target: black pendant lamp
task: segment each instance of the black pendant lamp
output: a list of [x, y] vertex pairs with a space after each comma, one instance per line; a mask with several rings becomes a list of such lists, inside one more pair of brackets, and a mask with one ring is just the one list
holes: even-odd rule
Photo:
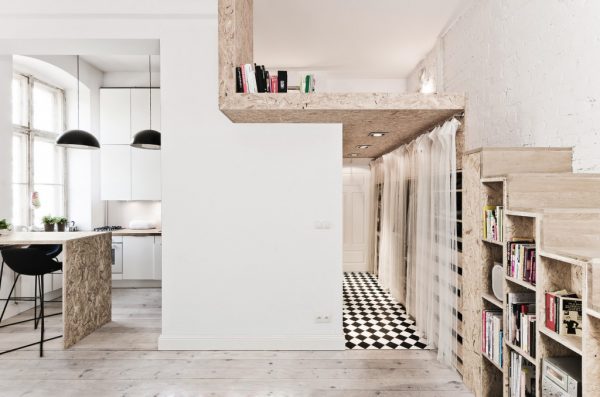
[[161, 149], [161, 133], [157, 131], [152, 129], [152, 97], [151, 66], [151, 55], [149, 55], [148, 63], [149, 67], [149, 102], [150, 110], [149, 114], [150, 122], [149, 124], [150, 128], [145, 130], [140, 131], [135, 134], [130, 145], [133, 147], [142, 149], [159, 150]]
[[86, 131], [79, 129], [80, 119], [80, 87], [79, 89], [80, 82], [79, 59], [79, 55], [77, 55], [77, 129], [70, 130], [65, 132], [59, 136], [56, 142], [57, 146], [59, 146], [67, 148], [95, 150], [100, 148], [100, 144], [94, 135]]

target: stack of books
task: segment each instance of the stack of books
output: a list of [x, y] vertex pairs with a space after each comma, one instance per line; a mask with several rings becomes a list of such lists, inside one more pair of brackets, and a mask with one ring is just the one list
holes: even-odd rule
[[530, 363], [519, 354], [515, 352], [511, 352], [510, 355], [509, 390], [509, 395], [512, 397], [532, 397], [536, 395], [536, 390], [535, 367], [534, 365]]
[[287, 71], [278, 71], [276, 75], [272, 75], [266, 70], [264, 65], [244, 64], [236, 68], [236, 93], [268, 93], [287, 92]]
[[483, 239], [488, 240], [502, 242], [503, 240], [503, 206], [485, 206], [483, 212]]
[[523, 293], [507, 293], [508, 327], [508, 339], [512, 345], [519, 347], [533, 357], [535, 357], [536, 331], [536, 318], [535, 311], [536, 307], [535, 302], [536, 301], [535, 292], [527, 292]]
[[582, 299], [577, 294], [569, 292], [566, 290], [545, 293], [545, 327], [561, 335], [577, 336], [582, 337]]
[[482, 351], [488, 358], [502, 368], [503, 358], [503, 335], [502, 318], [503, 316], [502, 311], [492, 310], [484, 310], [482, 314], [483, 335], [482, 336]]
[[507, 272], [508, 276], [531, 283], [532, 285], [536, 285], [536, 250], [533, 240], [516, 239], [507, 243], [507, 255], [508, 261]]

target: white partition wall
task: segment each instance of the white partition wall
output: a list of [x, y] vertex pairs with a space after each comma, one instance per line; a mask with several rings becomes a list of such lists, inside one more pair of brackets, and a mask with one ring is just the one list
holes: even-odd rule
[[[217, 19], [198, 22], [189, 36], [172, 35], [161, 40], [162, 128], [166, 130], [162, 150], [163, 196], [163, 332], [159, 343], [160, 349], [343, 349], [342, 318], [342, 133], [340, 125], [321, 125], [233, 124], [217, 109], [217, 62], [206, 62], [217, 57]], [[318, 315], [331, 315], [331, 323], [316, 323]], [[330, 223], [330, 229], [316, 229], [320, 224]], [[195, 120], [190, 124], [186, 119], [192, 113]], [[194, 56], [190, 56], [190, 48], [198, 49]]]

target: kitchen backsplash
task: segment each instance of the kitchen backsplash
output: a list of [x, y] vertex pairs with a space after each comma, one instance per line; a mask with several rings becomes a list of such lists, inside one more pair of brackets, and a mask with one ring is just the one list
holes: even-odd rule
[[107, 225], [121, 226], [127, 228], [129, 224], [132, 220], [143, 220], [152, 221], [157, 227], [161, 226], [161, 201], [107, 201]]

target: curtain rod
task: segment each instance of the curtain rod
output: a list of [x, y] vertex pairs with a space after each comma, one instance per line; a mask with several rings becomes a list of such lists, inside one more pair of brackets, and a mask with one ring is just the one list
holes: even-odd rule
[[[465, 111], [463, 110], [459, 112], [454, 114], [443, 121], [433, 126], [428, 127], [425, 131], [426, 132], [422, 132], [419, 136], [423, 134], [427, 133], [449, 121], [453, 119], [460, 119], [459, 122], [463, 120], [465, 116]], [[404, 145], [410, 144], [413, 141], [418, 138], [415, 138], [409, 142], [405, 143], [404, 143], [396, 148], [385, 153], [371, 160], [369, 163], [373, 162], [383, 157], [383, 155], [391, 152]]]

